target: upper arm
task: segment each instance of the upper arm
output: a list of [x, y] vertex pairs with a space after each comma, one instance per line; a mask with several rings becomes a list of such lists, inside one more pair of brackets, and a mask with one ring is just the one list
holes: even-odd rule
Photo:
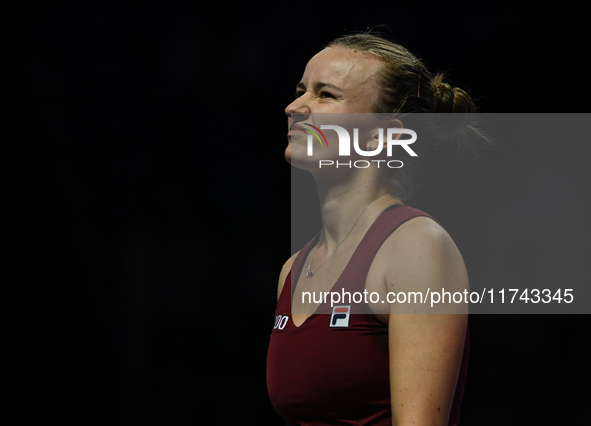
[[286, 263], [284, 264], [280, 273], [277, 292], [277, 300], [279, 300], [285, 281], [291, 269], [292, 262], [294, 261], [296, 257], [299, 252], [298, 252], [288, 259]]
[[[394, 304], [390, 306], [389, 329], [390, 379], [393, 424], [447, 425], [452, 404], [462, 357], [467, 325], [467, 316], [464, 305], [451, 304], [439, 306], [438, 314], [423, 309], [426, 305]], [[384, 283], [389, 291], [400, 292], [420, 292], [425, 296], [428, 291], [463, 292], [468, 286], [468, 279], [463, 260], [452, 239], [437, 223], [427, 218], [416, 218], [406, 224], [389, 244], [386, 254], [391, 260], [384, 270]]]
[[448, 423], [462, 358], [466, 329], [466, 316], [457, 314], [401, 314], [390, 316], [389, 326], [390, 372], [390, 384], [393, 424], [400, 425], [412, 424], [429, 425], [447, 425]]

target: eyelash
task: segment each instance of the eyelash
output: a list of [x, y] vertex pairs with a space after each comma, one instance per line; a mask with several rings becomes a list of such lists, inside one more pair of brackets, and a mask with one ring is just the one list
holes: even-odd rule
[[[325, 91], [321, 91], [319, 94], [319, 97], [325, 97], [326, 95], [331, 98], [335, 98], [335, 96], [330, 93]], [[302, 91], [296, 91], [295, 96], [296, 99], [302, 96], [302, 95], [306, 93]]]

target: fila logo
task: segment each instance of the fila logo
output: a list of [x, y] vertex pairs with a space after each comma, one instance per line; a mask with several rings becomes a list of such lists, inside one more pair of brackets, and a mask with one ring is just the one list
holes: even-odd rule
[[333, 307], [333, 309], [330, 321], [330, 327], [349, 327], [349, 321], [350, 315], [351, 305], [339, 305]]
[[276, 329], [283, 330], [287, 323], [289, 318], [288, 316], [278, 315], [275, 318], [275, 323], [273, 329]]

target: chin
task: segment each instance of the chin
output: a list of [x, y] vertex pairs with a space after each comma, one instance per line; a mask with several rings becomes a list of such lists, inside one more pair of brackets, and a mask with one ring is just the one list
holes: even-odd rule
[[311, 167], [306, 164], [311, 162], [309, 158], [301, 147], [297, 145], [290, 143], [287, 147], [284, 155], [287, 162], [293, 166], [300, 168], [304, 168]]

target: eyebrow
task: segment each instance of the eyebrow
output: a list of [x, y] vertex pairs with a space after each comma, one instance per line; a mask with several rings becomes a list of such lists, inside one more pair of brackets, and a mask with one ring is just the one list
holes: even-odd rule
[[[316, 82], [313, 87], [314, 87], [314, 91], [318, 92], [319, 91], [325, 87], [331, 88], [339, 91], [343, 90], [339, 87], [330, 83], [318, 82]], [[302, 82], [301, 82], [297, 84], [296, 89], [301, 89], [305, 91], [306, 87], [304, 83]]]

